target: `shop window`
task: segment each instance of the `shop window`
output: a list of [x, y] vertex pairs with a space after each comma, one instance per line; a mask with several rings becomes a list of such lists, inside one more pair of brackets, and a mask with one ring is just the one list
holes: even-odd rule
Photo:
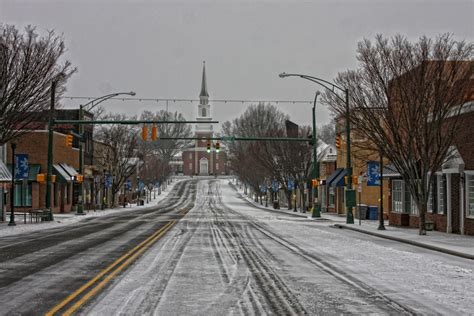
[[473, 218], [474, 218], [474, 173], [470, 174], [466, 174], [466, 200], [467, 204], [466, 213], [468, 217]]
[[437, 178], [437, 212], [440, 214], [444, 214], [445, 210], [445, 192], [446, 188], [444, 176], [442, 175], [438, 175]]
[[392, 212], [399, 213], [403, 213], [403, 181], [401, 180], [393, 180], [392, 183]]
[[329, 188], [329, 205], [330, 207], [334, 207], [335, 203], [335, 188], [331, 186]]
[[29, 183], [27, 185], [19, 184], [15, 184], [15, 188], [14, 203], [15, 207], [31, 207], [32, 205], [32, 185], [33, 184]]

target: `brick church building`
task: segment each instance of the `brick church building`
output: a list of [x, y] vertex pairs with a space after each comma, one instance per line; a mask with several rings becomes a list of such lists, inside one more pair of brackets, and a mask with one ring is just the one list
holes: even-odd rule
[[[195, 129], [195, 137], [199, 138], [199, 140], [195, 140], [192, 145], [183, 150], [182, 154], [183, 168], [184, 175], [228, 175], [228, 170], [227, 157], [223, 144], [221, 144], [221, 150], [217, 153], [215, 147], [216, 141], [211, 141], [212, 144], [210, 153], [207, 152], [207, 145], [209, 138], [214, 137], [213, 125], [209, 123], [207, 124], [196, 124]], [[200, 100], [197, 111], [196, 121], [200, 121], [204, 122], [208, 121], [212, 121], [211, 107], [209, 103], [209, 95], [207, 89], [207, 83], [205, 65], [204, 61], [202, 76], [201, 91], [199, 96]]]

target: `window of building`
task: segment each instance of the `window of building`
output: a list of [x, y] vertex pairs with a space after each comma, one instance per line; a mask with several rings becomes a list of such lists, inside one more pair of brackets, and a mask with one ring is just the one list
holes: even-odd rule
[[326, 186], [321, 186], [320, 199], [320, 205], [324, 208], [326, 208], [326, 190], [327, 190]]
[[32, 187], [31, 183], [26, 184], [28, 185], [19, 184], [15, 184], [15, 188], [14, 203], [15, 207], [31, 207], [32, 205]]
[[55, 207], [58, 206], [58, 185], [59, 184], [55, 183], [53, 185], [53, 204]]
[[401, 180], [393, 180], [392, 183], [392, 212], [399, 213], [403, 213], [403, 181]]
[[467, 217], [474, 218], [474, 173], [470, 173], [472, 174], [466, 174], [466, 198], [467, 206], [466, 211]]
[[192, 159], [193, 158], [193, 154], [191, 153], [189, 153], [189, 159]]
[[71, 200], [70, 191], [70, 187], [71, 187], [70, 183], [67, 183], [66, 188], [66, 204], [70, 204], [70, 198]]
[[189, 166], [189, 171], [192, 171], [192, 164], [190, 161]]
[[433, 177], [431, 183], [431, 185], [429, 189], [428, 198], [427, 210], [430, 214], [431, 213], [433, 212], [435, 208], [434, 201], [433, 192], [436, 191], [436, 187], [435, 182], [436, 177]]
[[329, 188], [329, 205], [330, 207], [334, 207], [335, 203], [335, 188], [331, 186]]
[[445, 210], [445, 183], [444, 176], [442, 175], [438, 175], [437, 178], [437, 212], [440, 214], [444, 214]]
[[216, 163], [216, 170], [219, 170], [219, 163]]
[[206, 115], [206, 108], [203, 107], [202, 110], [202, 116], [205, 117]]

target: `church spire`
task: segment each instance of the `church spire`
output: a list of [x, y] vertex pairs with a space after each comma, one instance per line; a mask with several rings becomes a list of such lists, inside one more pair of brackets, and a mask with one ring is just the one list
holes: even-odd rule
[[209, 95], [207, 91], [206, 71], [205, 70], [205, 61], [203, 61], [203, 67], [202, 80], [202, 84], [201, 88], [200, 97], [209, 97]]

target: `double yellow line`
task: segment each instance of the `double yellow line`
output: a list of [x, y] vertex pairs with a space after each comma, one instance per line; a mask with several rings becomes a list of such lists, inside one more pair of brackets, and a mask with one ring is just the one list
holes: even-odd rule
[[176, 223], [176, 220], [172, 220], [145, 240], [122, 256], [106, 268], [96, 275], [96, 276], [67, 297], [48, 312], [45, 314], [48, 316], [54, 315], [75, 300], [85, 292], [87, 292], [71, 305], [67, 310], [62, 313], [64, 315], [71, 315], [95, 295], [121, 271], [132, 263], [135, 259], [160, 238]]

